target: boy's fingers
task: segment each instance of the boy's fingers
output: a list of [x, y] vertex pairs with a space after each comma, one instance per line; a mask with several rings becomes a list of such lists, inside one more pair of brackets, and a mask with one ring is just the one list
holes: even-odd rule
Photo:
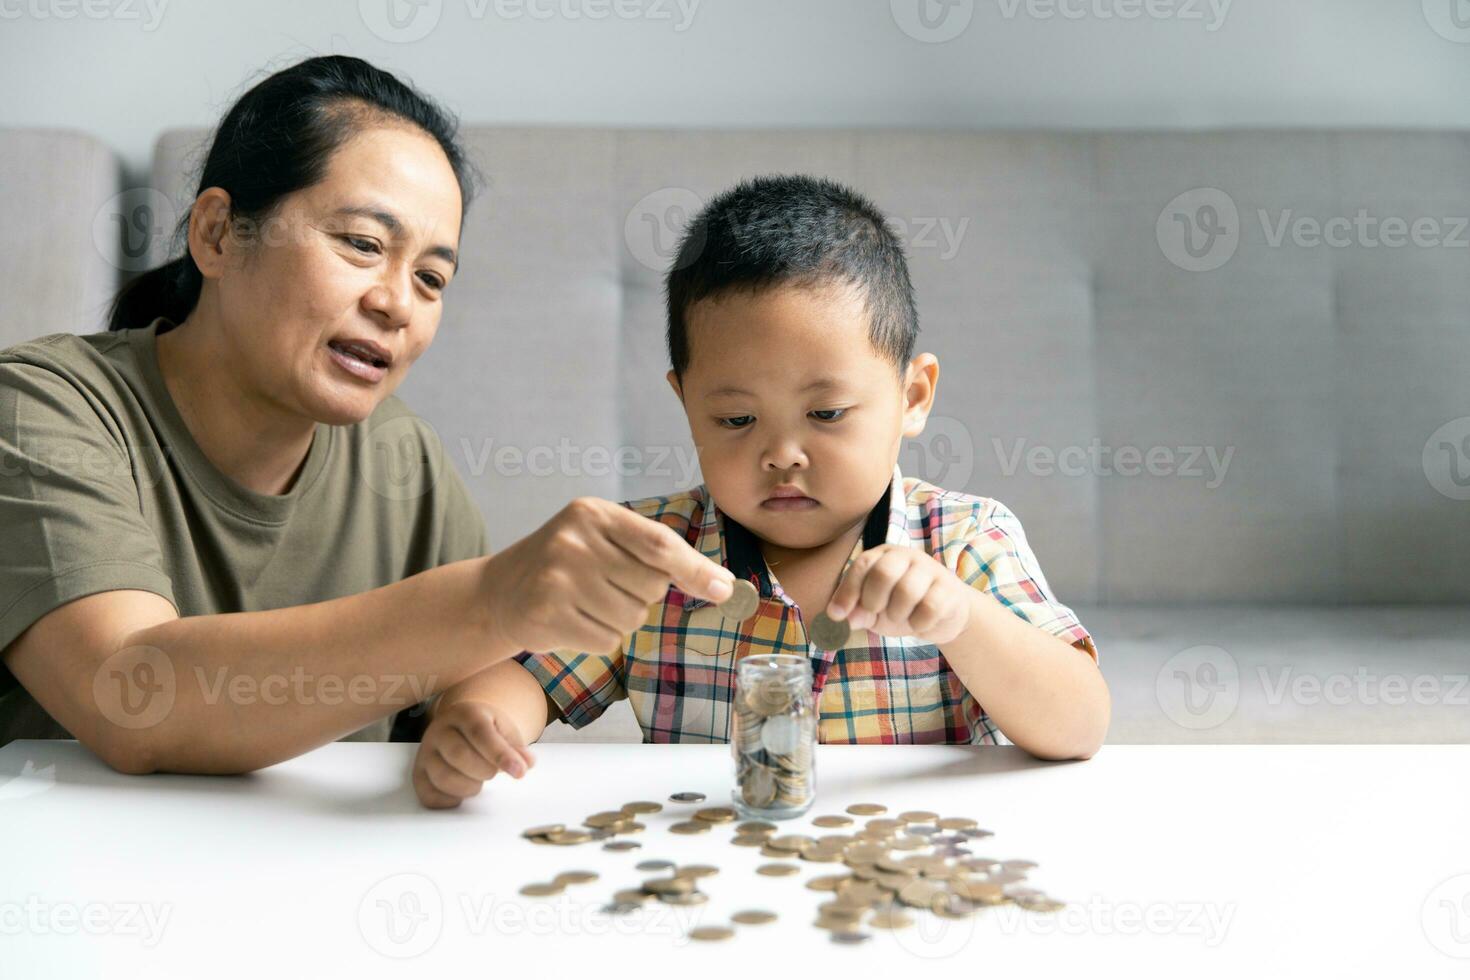
[[412, 779], [416, 794], [422, 804], [430, 808], [451, 808], [460, 805], [461, 798], [445, 793], [437, 788], [430, 780], [424, 765], [416, 765], [413, 770]]
[[872, 549], [861, 554], [855, 559], [829, 602], [827, 609], [828, 615], [835, 619], [842, 620], [847, 619], [857, 604], [868, 571], [876, 561], [880, 553], [878, 549]]
[[623, 513], [614, 522], [610, 532], [614, 541], [642, 563], [664, 574], [678, 588], [687, 595], [715, 602], [722, 602], [732, 594], [734, 578], [731, 572], [702, 555], [671, 529], [660, 523], [620, 507]]
[[448, 746], [454, 753], [446, 752], [446, 758], [468, 776], [483, 779], [491, 778], [496, 772], [502, 770], [517, 778], [524, 773], [524, 764], [498, 726], [493, 715], [487, 711], [477, 711], [467, 718], [463, 715], [458, 716], [450, 725], [461, 738], [449, 740]]
[[861, 591], [861, 607], [875, 616], [887, 609], [892, 590], [909, 566], [903, 556], [890, 552], [879, 558], [865, 576]]
[[902, 575], [894, 585], [887, 601], [886, 615], [895, 623], [903, 623], [910, 622], [920, 603], [934, 586], [933, 578], [920, 574], [911, 573]]
[[465, 798], [478, 794], [483, 784], [481, 780], [474, 779], [461, 772], [448, 761], [440, 750], [436, 750], [425, 765], [424, 770], [429, 782], [443, 794]]

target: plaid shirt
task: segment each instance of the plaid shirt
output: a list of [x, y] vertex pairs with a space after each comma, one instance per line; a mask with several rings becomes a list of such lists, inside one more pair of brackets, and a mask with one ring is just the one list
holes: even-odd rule
[[[758, 612], [743, 622], [726, 621], [715, 606], [671, 587], [663, 601], [651, 607], [650, 618], [609, 657], [567, 650], [518, 655], [573, 727], [584, 727], [620, 698], [628, 697], [647, 742], [723, 742], [729, 739], [736, 661], [749, 655], [778, 653], [805, 656], [812, 665], [821, 743], [1005, 743], [1005, 739], [947, 663], [940, 649], [913, 637], [890, 637], [859, 630], [843, 651], [822, 651], [809, 645], [802, 613], [767, 568], [756, 536], [717, 509], [703, 486], [687, 492], [626, 503], [634, 511], [670, 526], [703, 554], [759, 587]], [[1097, 656], [1091, 637], [1069, 609], [1053, 597], [1015, 515], [994, 500], [944, 490], [900, 474], [897, 468], [887, 496], [874, 508], [847, 564], [863, 550], [883, 544], [925, 549], [967, 583], [987, 593], [1024, 620]]]

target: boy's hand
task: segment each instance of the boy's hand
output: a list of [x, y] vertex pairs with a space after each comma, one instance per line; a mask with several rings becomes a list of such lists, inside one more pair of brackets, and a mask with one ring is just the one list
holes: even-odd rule
[[498, 718], [493, 707], [483, 701], [455, 701], [436, 712], [424, 734], [412, 769], [412, 781], [421, 804], [431, 808], [457, 807], [463, 800], [479, 794], [483, 783], [502, 771], [520, 779], [536, 761], [508, 719]]
[[829, 603], [826, 612], [834, 619], [847, 621], [854, 629], [870, 629], [885, 636], [915, 636], [937, 646], [951, 642], [967, 628], [975, 592], [941, 562], [921, 550], [885, 544], [865, 551], [856, 558]]

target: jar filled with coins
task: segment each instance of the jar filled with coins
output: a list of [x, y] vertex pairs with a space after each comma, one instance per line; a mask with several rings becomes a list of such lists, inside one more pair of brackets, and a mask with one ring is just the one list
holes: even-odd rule
[[757, 655], [740, 660], [737, 667], [731, 742], [735, 768], [733, 800], [740, 813], [750, 818], [779, 819], [799, 816], [807, 811], [815, 797], [816, 710], [812, 693], [812, 669], [806, 658], [790, 655]]

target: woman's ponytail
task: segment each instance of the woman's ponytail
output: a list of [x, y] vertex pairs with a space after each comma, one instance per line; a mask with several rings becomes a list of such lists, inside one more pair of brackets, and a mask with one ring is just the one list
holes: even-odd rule
[[123, 286], [114, 299], [110, 309], [108, 330], [115, 331], [145, 327], [157, 317], [165, 317], [177, 324], [182, 322], [194, 309], [202, 289], [202, 277], [191, 256], [186, 252], [183, 256], [137, 275]]

